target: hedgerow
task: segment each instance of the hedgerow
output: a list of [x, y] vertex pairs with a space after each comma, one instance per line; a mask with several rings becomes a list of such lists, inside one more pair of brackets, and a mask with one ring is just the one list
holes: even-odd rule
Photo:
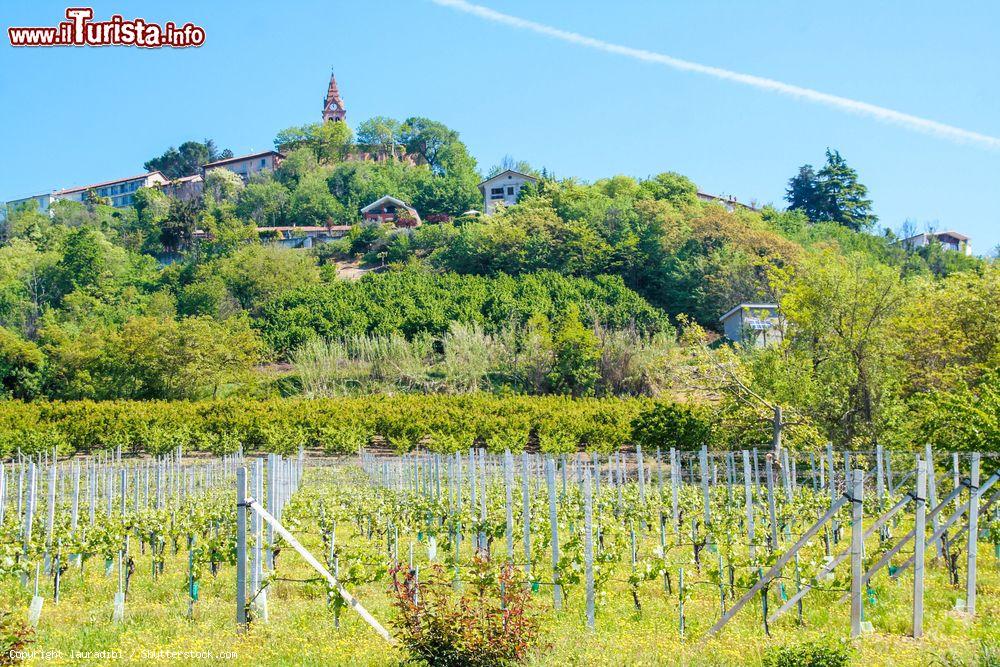
[[[0, 402], [0, 457], [51, 450], [55, 446], [64, 455], [122, 447], [123, 453], [165, 453], [179, 446], [185, 451], [224, 453], [237, 451], [294, 453], [301, 447], [333, 453], [351, 453], [372, 442], [383, 443], [400, 452], [419, 447], [442, 452], [460, 451], [474, 445], [494, 451], [518, 451], [531, 446], [547, 452], [568, 452], [580, 449], [606, 453], [632, 443], [636, 439], [652, 442], [643, 429], [658, 402], [647, 398], [609, 399], [574, 399], [567, 397], [499, 396], [487, 394], [456, 395], [377, 395], [349, 398], [186, 401], [146, 401]], [[670, 443], [694, 448], [704, 443]]]

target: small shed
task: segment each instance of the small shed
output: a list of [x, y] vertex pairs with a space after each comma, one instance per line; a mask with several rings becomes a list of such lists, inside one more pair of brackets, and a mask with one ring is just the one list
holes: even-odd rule
[[762, 346], [781, 341], [784, 335], [785, 322], [778, 305], [773, 303], [741, 303], [728, 311], [720, 318], [726, 338], [737, 343], [744, 343], [756, 346]]

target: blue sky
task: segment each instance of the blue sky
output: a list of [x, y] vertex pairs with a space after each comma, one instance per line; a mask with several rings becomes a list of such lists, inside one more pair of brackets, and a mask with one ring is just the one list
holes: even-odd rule
[[[995, 204], [1000, 178], [1000, 151], [930, 136], [835, 109], [712, 78], [586, 48], [487, 21], [424, 0], [253, 2], [202, 2], [140, 3], [121, 0], [94, 4], [97, 19], [116, 13], [161, 22], [195, 22], [207, 30], [206, 45], [196, 49], [74, 48], [12, 49], [4, 36], [0, 52], [0, 135], [8, 155], [0, 164], [0, 198], [6, 199], [139, 173], [145, 160], [184, 140], [208, 137], [238, 153], [269, 148], [278, 129], [317, 120], [331, 67], [335, 70], [352, 125], [373, 115], [431, 117], [458, 129], [484, 171], [507, 154], [566, 176], [590, 180], [619, 173], [642, 177], [671, 169], [691, 177], [703, 190], [781, 205], [786, 182], [802, 163], [821, 164], [826, 146], [838, 148], [868, 187], [882, 226], [898, 229], [905, 221], [968, 233], [976, 252], [985, 253], [1000, 243], [1000, 209]], [[608, 41], [848, 97], [996, 137], [1000, 133], [1000, 45], [993, 32], [1000, 23], [1000, 3], [966, 1], [959, 12], [943, 3], [910, 1], [815, 3], [792, 1], [625, 2], [482, 0], [492, 9]], [[0, 10], [0, 25], [55, 25], [63, 16], [66, 4], [6, 0]]]

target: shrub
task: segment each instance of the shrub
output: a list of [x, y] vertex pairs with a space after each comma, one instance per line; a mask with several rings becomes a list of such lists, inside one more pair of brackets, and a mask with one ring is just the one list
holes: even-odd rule
[[850, 648], [845, 642], [828, 639], [815, 640], [775, 648], [765, 655], [763, 663], [765, 667], [845, 667], [850, 664], [851, 654]]
[[523, 581], [519, 570], [509, 563], [497, 567], [483, 559], [475, 558], [471, 573], [473, 582], [460, 595], [453, 590], [450, 575], [439, 565], [434, 566], [427, 581], [418, 581], [414, 571], [404, 571], [402, 565], [393, 570], [393, 603], [399, 613], [394, 622], [400, 642], [414, 660], [435, 667], [497, 667], [524, 663], [539, 644], [539, 619], [531, 608], [531, 592]]
[[653, 408], [638, 414], [632, 422], [632, 441], [650, 451], [657, 448], [675, 448], [683, 450], [693, 450], [709, 444], [712, 436], [712, 426], [707, 410], [701, 407], [683, 404], [657, 402]]
[[23, 662], [19, 655], [34, 639], [34, 632], [28, 625], [17, 619], [9, 612], [0, 612], [0, 665], [13, 665]]

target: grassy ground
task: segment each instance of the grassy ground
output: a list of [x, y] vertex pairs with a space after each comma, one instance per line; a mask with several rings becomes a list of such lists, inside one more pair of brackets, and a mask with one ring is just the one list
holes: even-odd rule
[[[41, 583], [45, 604], [28, 664], [193, 665], [399, 665], [406, 656], [385, 644], [357, 615], [346, 609], [339, 629], [334, 629], [332, 615], [325, 602], [325, 588], [317, 583], [274, 582], [270, 594], [270, 622], [256, 622], [246, 634], [238, 634], [234, 620], [234, 568], [226, 565], [214, 579], [207, 571], [192, 618], [187, 617], [186, 552], [168, 555], [165, 573], [155, 581], [151, 578], [148, 554], [138, 556], [124, 624], [111, 623], [111, 612], [118, 576], [106, 576], [99, 563], [90, 561], [84, 571], [72, 567], [63, 579], [61, 602], [53, 604], [50, 581]], [[582, 586], [569, 587], [565, 611], [552, 613], [550, 593], [545, 587], [535, 597], [543, 622], [545, 648], [536, 654], [535, 665], [685, 665], [759, 664], [771, 647], [823, 636], [846, 638], [849, 626], [849, 603], [837, 604], [838, 592], [811, 592], [805, 599], [803, 626], [789, 613], [773, 627], [770, 639], [763, 634], [759, 601], [748, 604], [718, 638], [704, 642], [702, 637], [719, 615], [718, 588], [704, 585], [695, 587], [686, 606], [687, 637], [679, 637], [676, 596], [667, 596], [658, 580], [642, 584], [642, 613], [636, 613], [626, 586], [609, 589], [606, 602], [598, 608], [596, 633], [585, 630]], [[908, 639], [912, 580], [906, 575], [891, 583], [883, 572], [873, 582], [878, 602], [865, 610], [876, 631], [853, 643], [855, 663], [869, 665], [973, 664], [980, 641], [1000, 642], [1000, 568], [990, 544], [980, 549], [978, 614], [973, 620], [953, 608], [964, 592], [948, 584], [943, 566], [928, 565], [924, 640]], [[352, 591], [376, 617], [388, 625], [393, 616], [383, 584], [371, 584]], [[26, 613], [32, 595], [16, 581], [0, 581], [0, 608]], [[315, 574], [287, 547], [279, 558], [279, 576], [306, 580]], [[301, 527], [302, 542], [319, 554], [315, 527]], [[355, 538], [344, 527], [338, 531], [338, 541]]]

